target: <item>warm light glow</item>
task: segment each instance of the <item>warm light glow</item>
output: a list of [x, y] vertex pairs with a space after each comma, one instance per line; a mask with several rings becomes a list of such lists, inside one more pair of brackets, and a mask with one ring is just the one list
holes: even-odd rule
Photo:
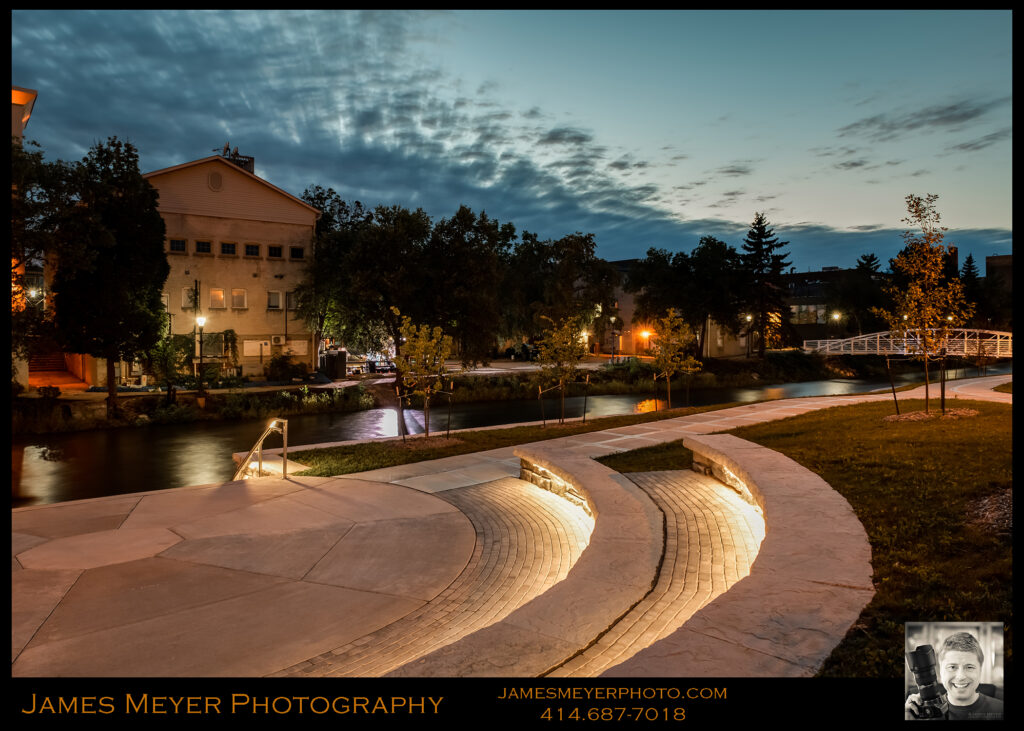
[[196, 322], [198, 326], [198, 327], [202, 328], [205, 326], [206, 318], [202, 316], [200, 316], [196, 318]]
[[840, 319], [841, 315], [841, 314], [837, 312], [833, 314], [833, 319], [838, 321]]
[[250, 463], [249, 467], [254, 470], [259, 468], [258, 462], [254, 461]]
[[23, 106], [31, 102], [36, 98], [36, 94], [22, 89], [12, 88], [12, 104]]
[[33, 298], [37, 297], [38, 291], [38, 290], [33, 288], [29, 290], [29, 296]]
[[748, 322], [752, 321], [752, 316], [748, 314], [748, 315], [745, 316], [746, 321]]
[[645, 330], [641, 332], [641, 336], [645, 339], [649, 338], [651, 334], [649, 331]]

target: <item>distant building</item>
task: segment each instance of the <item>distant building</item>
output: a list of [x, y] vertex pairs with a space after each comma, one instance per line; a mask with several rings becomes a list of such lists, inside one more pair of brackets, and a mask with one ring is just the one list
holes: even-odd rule
[[[285, 354], [315, 370], [316, 344], [296, 312], [295, 292], [312, 257], [315, 225], [321, 211], [255, 175], [253, 158], [236, 154], [216, 155], [148, 173], [144, 176], [159, 193], [158, 207], [167, 227], [166, 251], [171, 270], [164, 289], [165, 305], [171, 317], [171, 331], [177, 334], [193, 333], [197, 313], [206, 317], [205, 333], [236, 332], [241, 375], [262, 375], [265, 364], [274, 355]], [[210, 356], [216, 359], [228, 357], [214, 342]]]

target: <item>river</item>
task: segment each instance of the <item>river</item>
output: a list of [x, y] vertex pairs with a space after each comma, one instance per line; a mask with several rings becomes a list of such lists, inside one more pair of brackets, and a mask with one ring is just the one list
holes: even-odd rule
[[[231, 479], [234, 469], [231, 454], [248, 450], [263, 431], [266, 421], [210, 421], [17, 437], [12, 442], [12, 458], [16, 469], [20, 463], [20, 482], [12, 469], [12, 505], [16, 507], [227, 481]], [[398, 419], [396, 409], [375, 409], [352, 413], [289, 416], [289, 450], [305, 444], [398, 436]], [[835, 379], [736, 389], [691, 389], [688, 404], [695, 405], [858, 393], [890, 388], [887, 380]], [[545, 399], [542, 412], [538, 401], [507, 401], [453, 405], [450, 428], [457, 429], [557, 419], [560, 406], [557, 399]], [[586, 397], [586, 419], [648, 411], [665, 407], [663, 387], [657, 405], [652, 394], [605, 395]], [[448, 406], [435, 400], [431, 410], [431, 433], [443, 432], [448, 425]], [[423, 412], [406, 410], [407, 434], [423, 433]], [[566, 417], [583, 415], [584, 396], [566, 398]], [[987, 369], [989, 375], [1013, 372], [1009, 361]], [[896, 386], [922, 379], [921, 374], [904, 374], [896, 378]], [[679, 387], [673, 391], [673, 406], [684, 406], [686, 393]], [[280, 447], [280, 436], [272, 435], [265, 443], [265, 447]], [[949, 371], [946, 378], [964, 375], [964, 371]]]

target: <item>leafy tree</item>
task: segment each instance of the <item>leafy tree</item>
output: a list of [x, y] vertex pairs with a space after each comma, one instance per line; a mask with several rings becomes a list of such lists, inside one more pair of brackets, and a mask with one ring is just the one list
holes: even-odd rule
[[186, 374], [190, 376], [189, 370], [195, 350], [195, 342], [191, 335], [174, 335], [169, 332], [142, 355], [142, 362], [145, 372], [153, 376], [164, 389], [166, 404], [172, 404], [175, 399], [174, 390], [186, 380]]
[[830, 310], [842, 312], [847, 319], [848, 324], [853, 326], [858, 335], [883, 329], [887, 325], [872, 311], [884, 304], [883, 282], [885, 278], [879, 271], [879, 260], [873, 253], [860, 256], [854, 269], [843, 272], [830, 290], [828, 306]]
[[[407, 317], [403, 317], [400, 330], [403, 341], [402, 356], [395, 361], [399, 379], [408, 392], [423, 397], [424, 407], [424, 425], [425, 437], [429, 437], [429, 426], [430, 402], [433, 395], [443, 390], [447, 359], [451, 356], [454, 345], [452, 338], [444, 334], [440, 327], [417, 326]], [[396, 317], [401, 313], [395, 311]]]
[[675, 309], [670, 308], [667, 314], [656, 322], [656, 336], [651, 348], [654, 356], [654, 365], [656, 374], [664, 377], [666, 382], [668, 406], [671, 410], [671, 379], [676, 373], [686, 371], [693, 372], [700, 367], [700, 363], [686, 352], [695, 340], [693, 332]]
[[373, 214], [356, 201], [351, 205], [341, 199], [335, 191], [315, 185], [305, 190], [301, 199], [322, 211], [316, 225], [312, 256], [306, 266], [303, 282], [296, 289], [297, 312], [313, 335], [318, 347], [325, 335], [339, 336], [350, 348], [354, 345], [367, 352], [383, 350], [386, 339], [371, 325], [346, 311], [347, 294], [344, 289], [349, 283], [346, 277], [347, 257], [353, 250], [355, 237], [373, 223]]
[[630, 272], [626, 286], [627, 291], [636, 292], [636, 316], [648, 320], [664, 316], [670, 308], [677, 310], [687, 322], [693, 323], [697, 330], [697, 352], [702, 352], [706, 341], [709, 318], [734, 333], [739, 327], [739, 301], [741, 261], [736, 249], [712, 236], [704, 236], [689, 254], [649, 248], [646, 258], [638, 262]]
[[906, 197], [908, 216], [902, 221], [920, 229], [920, 233], [908, 229], [902, 234], [906, 245], [892, 262], [893, 270], [899, 278], [885, 290], [891, 302], [888, 308], [879, 308], [875, 311], [888, 322], [892, 334], [906, 339], [908, 349], [924, 362], [925, 376], [925, 412], [929, 409], [929, 388], [928, 361], [943, 349], [950, 328], [959, 326], [972, 315], [973, 306], [965, 301], [962, 283], [957, 279], [948, 279], [946, 273], [948, 247], [944, 242], [945, 227], [940, 226], [940, 215], [934, 207], [938, 195], [930, 194], [923, 198], [912, 194]]
[[[84, 159], [69, 169], [68, 187], [73, 191], [74, 204], [62, 209], [55, 235], [61, 256], [53, 280], [56, 326], [60, 342], [69, 350], [106, 359], [108, 417], [118, 416], [115, 362], [132, 359], [154, 346], [164, 332], [162, 290], [170, 269], [164, 251], [165, 224], [157, 209], [158, 194], [139, 172], [137, 151], [132, 144], [112, 137], [107, 142], [94, 145]], [[78, 246], [90, 254], [75, 260], [63, 256]]]
[[478, 216], [466, 206], [461, 206], [454, 216], [436, 222], [424, 252], [424, 265], [415, 286], [421, 291], [429, 317], [428, 322], [438, 325], [452, 335], [464, 366], [487, 362], [495, 348], [500, 329], [502, 291], [495, 284], [501, 281], [516, 229], [510, 224], [502, 225], [482, 213]]
[[593, 327], [598, 338], [616, 313], [614, 291], [619, 282], [618, 273], [612, 265], [597, 256], [593, 234], [574, 233], [557, 240], [540, 241], [535, 234], [525, 232], [508, 259], [502, 288], [504, 293], [503, 330], [507, 337], [539, 338], [549, 328], [544, 322], [578, 319], [581, 328]]
[[758, 356], [763, 359], [768, 341], [775, 337], [788, 309], [784, 301], [784, 290], [782, 278], [785, 268], [789, 266], [788, 254], [780, 252], [789, 243], [778, 240], [763, 213], [757, 213], [742, 246], [741, 262], [744, 279], [743, 289], [746, 303], [750, 309], [752, 317], [751, 330], [758, 334]]
[[541, 316], [551, 324], [538, 343], [538, 361], [541, 366], [541, 377], [544, 381], [557, 383], [561, 399], [560, 422], [564, 422], [565, 414], [564, 402], [567, 385], [576, 380], [580, 362], [587, 354], [583, 323], [579, 317], [569, 317], [557, 322], [546, 316]]

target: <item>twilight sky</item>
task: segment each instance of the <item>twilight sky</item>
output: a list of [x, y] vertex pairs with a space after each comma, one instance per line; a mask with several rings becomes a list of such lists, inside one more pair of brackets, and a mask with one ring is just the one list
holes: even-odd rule
[[609, 259], [642, 257], [650, 246], [689, 251], [703, 235], [714, 235], [738, 248], [756, 212], [765, 212], [798, 271], [851, 265], [870, 251], [885, 262], [901, 248], [906, 195], [936, 193], [948, 243], [959, 245], [961, 261], [972, 252], [983, 275], [985, 255], [1012, 253], [1011, 180], [1012, 108], [1012, 16], [1010, 11], [656, 11], [16, 11], [12, 12], [12, 84], [40, 92], [25, 136], [40, 143], [50, 158], [80, 159], [91, 145], [114, 134], [137, 145], [144, 173], [206, 156], [227, 143], [256, 159], [256, 174], [297, 196], [313, 183], [333, 188], [346, 199], [423, 209], [435, 219], [450, 217], [461, 204], [549, 239], [578, 231], [595, 235], [599, 255]]

